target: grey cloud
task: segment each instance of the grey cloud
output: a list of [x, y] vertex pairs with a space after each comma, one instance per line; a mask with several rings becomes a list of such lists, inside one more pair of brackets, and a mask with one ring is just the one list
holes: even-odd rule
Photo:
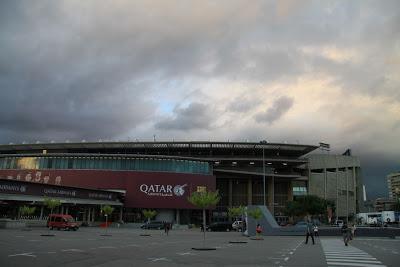
[[259, 99], [255, 99], [241, 95], [241, 96], [236, 97], [227, 107], [228, 112], [229, 111], [241, 113], [245, 113], [249, 111], [258, 106], [261, 102], [261, 100]]
[[210, 129], [213, 121], [212, 110], [206, 105], [199, 103], [192, 103], [185, 108], [181, 108], [177, 107], [174, 110], [174, 116], [169, 118], [164, 118], [161, 122], [156, 123], [155, 128], [162, 130], [181, 130], [179, 131], [198, 129]]
[[294, 102], [293, 98], [283, 96], [274, 101], [274, 102], [271, 107], [267, 109], [267, 111], [260, 113], [256, 114], [254, 117], [257, 122], [261, 123], [266, 122], [270, 124], [278, 120], [292, 107]]

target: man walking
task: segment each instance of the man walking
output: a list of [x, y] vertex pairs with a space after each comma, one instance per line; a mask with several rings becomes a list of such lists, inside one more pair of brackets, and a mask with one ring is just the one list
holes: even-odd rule
[[311, 237], [313, 245], [315, 244], [314, 238], [313, 227], [312, 223], [308, 220], [306, 226], [306, 239], [305, 244], [308, 244], [308, 240], [309, 236]]
[[341, 230], [343, 236], [343, 240], [345, 244], [345, 246], [349, 246], [348, 245], [349, 240], [350, 242], [351, 230], [348, 226], [346, 222], [344, 222], [342, 227]]

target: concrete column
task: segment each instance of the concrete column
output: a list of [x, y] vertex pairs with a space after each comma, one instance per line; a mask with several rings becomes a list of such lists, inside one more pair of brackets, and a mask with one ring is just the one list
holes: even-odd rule
[[233, 183], [232, 179], [229, 179], [229, 188], [228, 197], [229, 201], [228, 203], [229, 207], [232, 207], [233, 201], [232, 202], [233, 187]]
[[323, 169], [324, 175], [324, 199], [327, 199], [327, 184], [328, 180], [327, 175], [327, 169], [325, 168]]
[[267, 181], [268, 197], [268, 207], [272, 214], [273, 208], [273, 202], [274, 204], [273, 195], [274, 186], [273, 183], [273, 177], [266, 177], [268, 178]]
[[338, 185], [339, 184], [338, 181], [339, 177], [338, 176], [338, 160], [337, 156], [335, 156], [336, 166], [335, 170], [336, 178], [336, 220], [338, 219], [339, 211], [339, 202]]
[[[357, 210], [357, 203], [358, 191], [359, 189], [357, 187], [357, 183], [355, 171], [355, 167], [353, 165], [352, 169], [353, 185], [354, 191], [353, 189], [354, 193], [354, 199], [355, 213], [359, 212]], [[361, 188], [360, 190], [362, 190]]]
[[176, 221], [175, 219], [176, 223], [176, 224], [180, 224], [180, 211], [178, 208], [176, 211]]
[[88, 223], [91, 222], [91, 208], [90, 207], [86, 208], [87, 210], [87, 221]]
[[288, 184], [288, 201], [293, 201], [293, 188], [292, 181], [289, 181]]
[[61, 206], [61, 214], [64, 214], [64, 206]]
[[252, 205], [252, 179], [249, 179], [248, 182], [247, 191], [248, 199], [247, 203], [248, 205]]
[[349, 222], [349, 216], [348, 218], [349, 214], [349, 184], [348, 173], [348, 169], [346, 166], [345, 170], [346, 180], [346, 221]]
[[93, 218], [91, 218], [93, 223], [95, 220], [95, 207], [92, 208], [92, 213], [91, 217]]
[[44, 206], [41, 206], [40, 215], [39, 219], [40, 218], [41, 221], [43, 218]]
[[120, 208], [119, 221], [122, 221], [123, 217], [123, 207], [121, 206]]
[[67, 205], [66, 208], [65, 214], [68, 214], [69, 212], [69, 207]]

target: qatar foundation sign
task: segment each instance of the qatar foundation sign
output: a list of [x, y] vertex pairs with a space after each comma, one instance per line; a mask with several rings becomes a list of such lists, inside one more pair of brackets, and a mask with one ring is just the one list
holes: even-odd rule
[[156, 184], [141, 184], [139, 188], [141, 192], [149, 196], [171, 197], [175, 196], [180, 197], [184, 195], [187, 184], [179, 185], [174, 185], [168, 184], [164, 185]]

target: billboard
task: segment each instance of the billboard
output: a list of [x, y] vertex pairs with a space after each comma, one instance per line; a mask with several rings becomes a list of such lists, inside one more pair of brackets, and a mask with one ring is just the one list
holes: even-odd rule
[[184, 209], [191, 209], [196, 208], [186, 200], [192, 192], [208, 190], [209, 191], [215, 191], [216, 187], [215, 176], [208, 175], [181, 173], [153, 172], [123, 171], [103, 170], [0, 170], [0, 179], [7, 180], [17, 180], [26, 182], [76, 187], [91, 189], [102, 189], [121, 190], [125, 191], [125, 201], [124, 206], [130, 208], [161, 208]]

